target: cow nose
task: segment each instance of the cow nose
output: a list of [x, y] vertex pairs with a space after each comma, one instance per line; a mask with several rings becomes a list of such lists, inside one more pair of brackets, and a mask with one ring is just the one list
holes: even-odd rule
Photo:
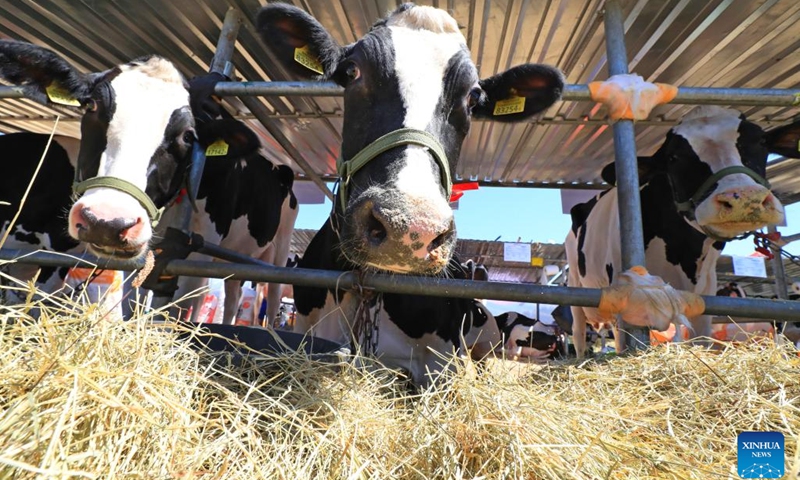
[[365, 236], [369, 245], [374, 248], [379, 248], [392, 239], [396, 239], [410, 248], [416, 257], [425, 258], [437, 251], [443, 245], [449, 244], [456, 233], [452, 213], [446, 218], [433, 218], [427, 215], [413, 215], [404, 220], [392, 217], [387, 211], [377, 205], [370, 203], [364, 209], [362, 214], [364, 218], [362, 222]]
[[79, 212], [79, 217], [75, 224], [78, 234], [80, 240], [91, 243], [103, 246], [115, 246], [123, 244], [127, 242], [127, 238], [131, 230], [136, 226], [142, 223], [142, 219], [138, 218], [130, 218], [120, 217], [108, 219], [101, 218], [94, 214], [90, 208], [84, 207]]
[[730, 211], [732, 212], [746, 210], [746, 211], [773, 210], [776, 208], [774, 197], [770, 190], [759, 185], [747, 186], [731, 188], [719, 194], [714, 197], [716, 204], [724, 211]]

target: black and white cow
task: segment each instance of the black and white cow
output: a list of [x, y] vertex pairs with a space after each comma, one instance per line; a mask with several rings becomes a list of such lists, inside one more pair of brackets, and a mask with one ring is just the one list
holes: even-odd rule
[[[747, 232], [783, 222], [783, 206], [770, 190], [765, 180], [767, 155], [771, 152], [797, 157], [800, 122], [765, 133], [759, 126], [748, 121], [736, 110], [713, 106], [701, 106], [689, 113], [668, 134], [663, 144], [652, 157], [640, 157], [638, 161], [641, 190], [641, 204], [647, 269], [674, 287], [703, 295], [713, 295], [717, 288], [716, 263], [725, 242]], [[577, 205], [572, 210], [572, 227], [565, 243], [569, 267], [569, 285], [601, 289], [609, 285], [621, 268], [617, 190], [612, 188], [586, 203]], [[578, 357], [585, 353], [585, 322], [602, 323], [596, 308], [573, 307], [573, 333]], [[711, 333], [711, 318], [704, 315], [691, 320], [695, 337], [708, 337]], [[611, 163], [603, 169], [603, 179], [614, 186], [614, 167]], [[622, 348], [620, 337], [614, 332], [618, 350]]]
[[[198, 195], [199, 214], [193, 215], [192, 226], [208, 240], [272, 263], [287, 256], [298, 205], [292, 191], [293, 173], [287, 166], [275, 166], [260, 154], [258, 137], [240, 121], [214, 119], [214, 103], [208, 100], [218, 78], [203, 82], [212, 76], [199, 77], [198, 83], [211, 84], [212, 90], [192, 91], [191, 108], [188, 86], [172, 64], [157, 56], [133, 61], [96, 77], [79, 75], [65, 61], [48, 50], [20, 42], [0, 41], [0, 75], [12, 82], [26, 84], [29, 95], [41, 98], [43, 89], [55, 81], [88, 108], [82, 121], [82, 140], [55, 136], [20, 216], [9, 236], [6, 247], [74, 252], [83, 250], [77, 238], [88, 241], [92, 253], [125, 257], [139, 255], [148, 248], [152, 235], [152, 227], [146, 217], [138, 216], [135, 225], [124, 228], [128, 217], [145, 211], [138, 201], [121, 197], [125, 193], [105, 188], [91, 189], [73, 206], [72, 189], [77, 164], [83, 180], [101, 174], [141, 184], [157, 208], [162, 208], [177, 195], [190, 161], [192, 143], [197, 139], [203, 147], [221, 139], [228, 145], [226, 154], [208, 157]], [[48, 141], [47, 134], [15, 134], [0, 136], [0, 146], [15, 154], [0, 181], [0, 199], [10, 204], [0, 204], [0, 235], [7, 229]], [[44, 269], [38, 278], [40, 288], [51, 293], [62, 284], [66, 270]], [[238, 282], [226, 283], [226, 319], [233, 318], [239, 296]], [[32, 278], [38, 267], [14, 264], [9, 267], [10, 276], [21, 279]], [[95, 82], [93, 95], [84, 94], [82, 80]], [[204, 280], [182, 279], [183, 292]], [[280, 287], [269, 294], [277, 312]], [[93, 202], [95, 190], [106, 195]], [[110, 239], [108, 243], [97, 243], [99, 236]], [[160, 224], [170, 224], [169, 212]], [[156, 140], [158, 127], [165, 130]], [[183, 103], [175, 110], [176, 98]], [[199, 122], [195, 133], [195, 115]]]
[[[292, 234], [299, 209], [297, 199], [292, 191], [294, 172], [287, 166], [273, 164], [260, 153], [260, 141], [254, 132], [237, 120], [215, 120], [197, 125], [199, 142], [205, 147], [221, 139], [229, 146], [226, 154], [207, 157], [196, 201], [199, 213], [193, 214], [190, 228], [210, 242], [271, 264], [279, 264], [288, 257]], [[226, 280], [225, 285], [225, 297], [223, 323], [232, 324], [236, 313], [241, 293], [241, 280]], [[208, 279], [196, 277], [182, 277], [176, 299], [206, 285]], [[278, 311], [282, 286], [278, 284], [269, 284], [267, 310], [269, 318], [274, 318]], [[198, 312], [202, 298], [196, 298], [188, 303], [194, 305], [193, 312]], [[194, 260], [211, 259], [196, 253], [189, 257]], [[165, 223], [169, 224], [170, 218], [165, 215]]]
[[[450, 275], [456, 264], [451, 259], [457, 234], [450, 205], [451, 177], [473, 117], [501, 121], [521, 121], [547, 108], [560, 98], [564, 78], [556, 68], [531, 64], [519, 66], [481, 81], [457, 22], [444, 11], [426, 6], [402, 5], [352, 45], [340, 46], [317, 20], [294, 6], [274, 3], [259, 11], [256, 23], [266, 45], [287, 69], [301, 78], [331, 79], [344, 87], [344, 116], [339, 171], [341, 179], [333, 214], [316, 235], [304, 255], [300, 267], [343, 270], [354, 269], [432, 275]], [[393, 302], [413, 309], [403, 314], [390, 314], [391, 322], [383, 322], [377, 352], [380, 357], [386, 344], [406, 344], [395, 365], [407, 367], [414, 346], [425, 340], [437, 351], [444, 352], [460, 344], [451, 332], [462, 331], [463, 313], [460, 307], [443, 318], [432, 318], [433, 309], [417, 308], [429, 302], [421, 298], [384, 295], [387, 312]], [[354, 313], [360, 299], [354, 294], [314, 288], [294, 286], [298, 315], [297, 328], [337, 340], [349, 340]], [[473, 326], [465, 323], [463, 331], [468, 332]], [[413, 141], [402, 140], [402, 136], [416, 137]]]
[[[67, 231], [70, 239], [83, 241], [98, 256], [125, 258], [139, 257], [147, 251], [152, 233], [152, 219], [177, 193], [190, 158], [192, 145], [195, 139], [194, 124], [184, 79], [172, 63], [158, 56], [143, 57], [98, 73], [82, 74], [51, 50], [22, 42], [0, 40], [0, 78], [24, 87], [27, 95], [43, 102], [72, 101], [85, 110], [81, 123], [81, 144], [74, 163], [67, 165], [64, 155], [52, 164], [52, 171], [64, 176], [56, 179], [63, 183], [48, 199], [59, 202], [45, 206], [35, 206], [28, 212], [24, 212], [11, 235], [35, 231], [34, 224], [43, 221], [44, 209], [50, 214], [49, 221], [65, 220], [65, 229], [55, 231], [52, 223], [44, 231], [43, 242], [59, 249], [75, 247], [62, 232]], [[17, 161], [8, 163], [4, 180], [20, 182], [26, 187], [30, 177], [8, 175], [8, 168], [28, 169]], [[13, 203], [0, 220], [5, 227], [8, 223], [7, 213], [19, 207], [18, 191], [8, 190], [15, 198], [2, 199]], [[68, 170], [76, 165], [78, 174], [73, 177], [82, 195], [74, 201], [70, 198], [73, 179]], [[43, 172], [44, 182], [56, 181], [52, 174]]]
[[543, 357], [554, 358], [560, 353], [558, 337], [559, 333], [556, 326], [549, 325], [516, 312], [507, 312], [494, 317], [501, 332], [504, 349], [511, 355], [522, 357]]

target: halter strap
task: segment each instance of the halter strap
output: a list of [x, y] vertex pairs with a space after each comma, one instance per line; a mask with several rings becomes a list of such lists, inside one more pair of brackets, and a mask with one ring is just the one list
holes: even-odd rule
[[338, 192], [343, 212], [345, 208], [348, 195], [347, 188], [351, 177], [362, 168], [379, 155], [395, 147], [412, 144], [422, 146], [428, 149], [439, 166], [441, 177], [441, 184], [444, 188], [448, 199], [452, 192], [452, 182], [447, 157], [439, 141], [430, 133], [420, 130], [409, 128], [403, 128], [388, 133], [380, 137], [365, 147], [349, 160], [343, 160], [340, 156], [337, 160], [337, 172], [341, 180], [339, 186]]
[[680, 202], [674, 202], [679, 212], [688, 213], [694, 220], [694, 209], [705, 195], [706, 196], [711, 187], [719, 181], [723, 177], [734, 174], [745, 174], [764, 187], [770, 189], [770, 184], [766, 179], [751, 169], [742, 165], [724, 168], [711, 175], [697, 190], [688, 201]]
[[124, 192], [136, 199], [147, 212], [153, 226], [156, 226], [159, 222], [164, 209], [158, 209], [146, 193], [142, 191], [139, 187], [128, 181], [115, 177], [103, 176], [105, 177], [95, 177], [79, 182], [73, 183], [73, 192], [78, 195], [85, 193], [88, 190], [94, 188], [109, 188]]

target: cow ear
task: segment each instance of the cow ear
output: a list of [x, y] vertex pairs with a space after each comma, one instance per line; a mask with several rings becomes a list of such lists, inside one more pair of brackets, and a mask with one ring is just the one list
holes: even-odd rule
[[277, 169], [279, 178], [281, 185], [286, 186], [289, 190], [293, 186], [294, 178], [294, 171], [289, 167], [285, 165], [279, 165], [275, 168]]
[[772, 130], [766, 133], [766, 142], [769, 152], [792, 158], [800, 158], [800, 120]]
[[280, 3], [272, 3], [262, 8], [257, 15], [256, 25], [264, 43], [275, 55], [282, 65], [300, 78], [328, 78], [334, 73], [341, 55], [342, 48], [316, 19], [304, 11], [291, 5]]
[[26, 96], [42, 103], [57, 103], [76, 106], [90, 100], [93, 83], [93, 77], [80, 73], [59, 55], [48, 49], [28, 43], [10, 40], [0, 40], [0, 78], [5, 80], [15, 85], [22, 86]]
[[[639, 181], [640, 185], [647, 183], [660, 171], [660, 163], [656, 157], [638, 157], [637, 162]], [[615, 163], [611, 162], [604, 167], [601, 172], [601, 178], [607, 183], [612, 186], [616, 186], [616, 172]]]
[[541, 64], [524, 64], [510, 69], [504, 72], [480, 81], [479, 85], [486, 95], [473, 109], [473, 116], [506, 122], [521, 121], [545, 110], [561, 98], [564, 85], [564, 77], [559, 69]]
[[194, 77], [189, 82], [190, 106], [196, 122], [200, 124], [207, 122], [212, 121], [222, 115], [224, 109], [214, 95], [214, 89], [217, 83], [228, 80], [223, 74], [216, 72]]
[[[257, 152], [260, 147], [260, 141], [257, 135], [243, 123], [237, 120], [224, 119], [211, 121], [197, 126], [197, 132], [198, 140], [202, 147], [207, 149], [206, 157], [219, 157], [233, 159], [242, 158]], [[214, 144], [217, 148], [209, 149]]]

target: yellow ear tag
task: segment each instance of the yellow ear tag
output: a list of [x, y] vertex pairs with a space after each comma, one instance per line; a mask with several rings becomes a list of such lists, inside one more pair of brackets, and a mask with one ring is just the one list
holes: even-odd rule
[[229, 145], [223, 139], [219, 139], [208, 146], [205, 153], [206, 157], [217, 156], [223, 156], [227, 155], [229, 149]]
[[508, 99], [497, 101], [494, 108], [493, 113], [494, 116], [513, 114], [523, 112], [525, 107], [525, 97], [513, 97]]
[[81, 105], [79, 101], [70, 95], [69, 91], [61, 87], [56, 82], [52, 82], [45, 90], [49, 100], [53, 103], [62, 105], [79, 107]]
[[294, 60], [310, 70], [322, 75], [324, 74], [323, 66], [316, 57], [312, 54], [307, 45], [300, 48], [295, 48], [294, 55]]
[[536, 267], [543, 267], [544, 265], [544, 258], [542, 257], [532, 257], [531, 260], [531, 266]]

